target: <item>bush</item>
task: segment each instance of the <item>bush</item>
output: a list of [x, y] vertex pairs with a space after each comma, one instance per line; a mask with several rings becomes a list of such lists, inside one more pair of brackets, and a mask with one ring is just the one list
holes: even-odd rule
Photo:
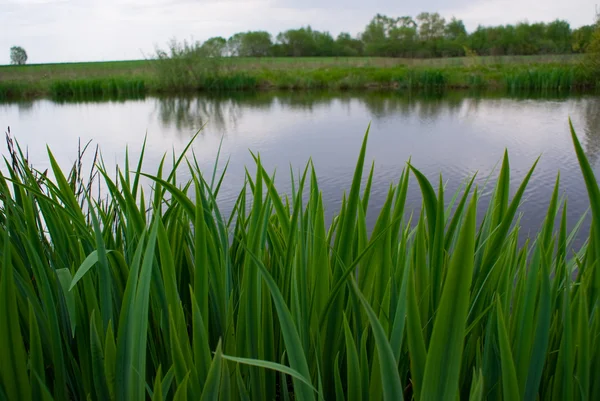
[[215, 53], [199, 42], [189, 42], [185, 40], [180, 43], [174, 39], [169, 42], [167, 50], [156, 49], [156, 63], [154, 63], [156, 69], [157, 85], [160, 90], [170, 91], [181, 90], [197, 90], [202, 88], [204, 82], [212, 79], [220, 74], [224, 66], [222, 61], [222, 57]]

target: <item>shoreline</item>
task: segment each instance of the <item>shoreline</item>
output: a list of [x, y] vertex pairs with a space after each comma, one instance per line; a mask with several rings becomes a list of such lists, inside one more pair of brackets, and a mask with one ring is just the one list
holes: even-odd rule
[[231, 68], [219, 66], [215, 68], [206, 67], [200, 70], [181, 73], [181, 68], [170, 73], [150, 68], [142, 70], [113, 71], [109, 69], [79, 71], [68, 76], [60, 73], [49, 74], [41, 70], [27, 74], [24, 67], [21, 75], [13, 73], [9, 79], [4, 79], [0, 68], [0, 99], [5, 101], [42, 98], [59, 99], [101, 97], [135, 97], [152, 95], [207, 92], [290, 90], [311, 90], [316, 89], [339, 90], [455, 90], [474, 89], [520, 91], [571, 91], [592, 90], [600, 86], [581, 64], [510, 64], [430, 67], [426, 66], [396, 66], [392, 67], [354, 66], [325, 66], [314, 68], [271, 68], [264, 65], [260, 68]]

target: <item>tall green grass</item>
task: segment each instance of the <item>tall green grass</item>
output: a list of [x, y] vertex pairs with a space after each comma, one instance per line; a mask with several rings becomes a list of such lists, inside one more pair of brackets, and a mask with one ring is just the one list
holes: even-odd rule
[[574, 86], [580, 85], [588, 79], [592, 83], [591, 78], [586, 79], [586, 71], [581, 67], [577, 68], [565, 69], [554, 67], [542, 67], [535, 69], [516, 70], [513, 72], [509, 72], [505, 75], [506, 85], [509, 90], [539, 90], [543, 91], [552, 90], [563, 90], [572, 88]]
[[38, 85], [22, 82], [14, 81], [0, 81], [0, 101], [5, 101], [13, 99], [17, 99], [23, 97], [30, 96], [34, 96], [38, 95], [43, 92]]
[[[173, 157], [173, 168], [166, 168], [166, 157], [152, 176], [144, 173], [144, 150], [136, 164], [128, 159], [115, 176], [99, 160], [91, 174], [108, 190], [94, 197], [79, 163], [70, 171], [61, 169], [49, 150], [50, 173], [37, 172], [13, 143], [0, 177], [0, 350], [0, 399], [181, 400], [443, 400], [531, 400], [600, 399], [600, 381], [593, 379], [600, 366], [600, 189], [574, 131], [570, 131], [592, 205], [592, 230], [582, 249], [572, 249], [573, 233], [567, 232], [567, 201], [561, 199], [559, 177], [539, 234], [520, 247], [518, 207], [535, 168], [535, 164], [512, 196], [509, 159], [506, 154], [484, 219], [475, 221], [481, 191], [471, 179], [458, 194], [445, 193], [441, 177], [438, 188], [410, 163], [391, 186], [372, 232], [366, 226], [373, 172], [364, 166], [368, 132], [358, 155], [354, 179], [332, 224], [326, 225], [323, 200], [315, 170], [310, 162], [293, 180], [293, 192], [283, 197], [257, 154], [231, 216], [223, 216], [216, 200], [226, 172], [200, 171], [196, 159], [185, 151]], [[417, 180], [423, 195], [423, 212], [408, 218], [406, 200], [409, 180]], [[189, 169], [189, 181], [177, 182], [177, 169]]]
[[103, 97], [107, 98], [116, 97], [136, 97], [143, 96], [146, 92], [145, 82], [141, 79], [111, 78], [109, 79], [90, 79], [54, 81], [49, 85], [50, 96], [55, 99], [83, 99]]

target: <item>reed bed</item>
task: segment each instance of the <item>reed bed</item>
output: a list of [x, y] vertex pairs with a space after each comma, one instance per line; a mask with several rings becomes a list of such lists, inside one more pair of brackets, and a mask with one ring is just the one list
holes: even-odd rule
[[145, 94], [145, 85], [144, 80], [138, 79], [119, 79], [111, 78], [109, 79], [92, 79], [86, 80], [56, 81], [52, 82], [49, 89], [52, 98], [60, 99], [65, 98], [83, 98], [106, 97], [136, 97]]
[[[512, 197], [509, 158], [505, 155], [489, 206], [479, 204], [481, 191], [470, 179], [458, 194], [445, 193], [441, 177], [438, 189], [410, 162], [393, 185], [371, 232], [366, 223], [374, 167], [365, 170], [368, 130], [358, 156], [354, 179], [332, 224], [326, 224], [317, 175], [310, 162], [297, 176], [292, 171], [293, 191], [285, 196], [276, 191], [275, 175], [265, 170], [257, 154], [231, 216], [223, 216], [216, 201], [226, 170], [201, 171], [188, 146], [167, 169], [165, 158], [152, 176], [144, 172], [144, 151], [134, 164], [126, 157], [124, 168], [109, 173], [99, 157], [89, 177], [78, 162], [70, 171], [62, 171], [49, 149], [50, 171], [38, 172], [12, 140], [0, 180], [0, 350], [0, 399], [5, 400], [437, 400], [531, 400], [600, 399], [600, 381], [593, 379], [600, 368], [600, 189], [572, 126], [571, 134], [591, 202], [591, 233], [582, 249], [573, 249], [574, 232], [567, 232], [567, 200], [561, 199], [558, 175], [545, 222], [536, 235], [521, 245], [518, 207], [535, 168], [535, 163]], [[423, 211], [412, 216], [405, 206], [409, 180], [417, 179], [423, 195]], [[99, 181], [108, 192], [94, 196], [89, 183]], [[190, 181], [177, 182], [177, 169], [189, 169]], [[476, 221], [477, 207], [488, 207], [484, 219]]]

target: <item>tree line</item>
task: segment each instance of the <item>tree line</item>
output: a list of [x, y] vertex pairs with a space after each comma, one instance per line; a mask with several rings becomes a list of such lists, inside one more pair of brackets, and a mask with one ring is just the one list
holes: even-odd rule
[[468, 33], [462, 20], [454, 18], [447, 20], [438, 13], [422, 12], [414, 18], [409, 16], [399, 17], [390, 17], [378, 14], [372, 19], [361, 33], [355, 36], [343, 31], [335, 38], [329, 32], [315, 30], [308, 26], [282, 32], [275, 36], [265, 31], [252, 31], [237, 33], [229, 38], [215, 37], [191, 45], [198, 51], [207, 56], [272, 57], [343, 57], [362, 56], [415, 58], [456, 57], [470, 55], [493, 56], [584, 53], [592, 40], [596, 26], [592, 24], [573, 29], [567, 21], [558, 19], [550, 23], [539, 22], [535, 23], [521, 22], [514, 25], [480, 26]]

